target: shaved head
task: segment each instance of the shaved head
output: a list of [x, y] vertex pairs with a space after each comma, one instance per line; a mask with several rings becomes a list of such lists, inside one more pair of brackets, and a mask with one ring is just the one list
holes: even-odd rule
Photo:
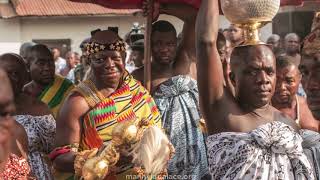
[[250, 107], [256, 108], [260, 108], [270, 103], [274, 91], [276, 79], [275, 73], [276, 69], [276, 64], [274, 55], [270, 47], [266, 45], [254, 45], [250, 46], [243, 46], [237, 47], [232, 51], [231, 60], [231, 68], [230, 79], [233, 84], [235, 88], [236, 98], [241, 104], [245, 104]]
[[270, 47], [266, 45], [256, 45], [254, 46], [241, 46], [234, 48], [231, 54], [231, 71], [234, 71], [238, 69], [240, 64], [246, 64], [247, 59], [248, 60], [257, 54], [259, 54], [263, 56], [269, 56], [275, 59], [274, 55]]

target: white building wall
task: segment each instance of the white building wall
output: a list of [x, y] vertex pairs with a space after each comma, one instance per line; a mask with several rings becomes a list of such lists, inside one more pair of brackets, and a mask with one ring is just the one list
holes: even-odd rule
[[[122, 37], [131, 30], [133, 22], [138, 22], [142, 25], [145, 21], [145, 19], [141, 17], [127, 16], [113, 16], [111, 17], [49, 17], [26, 18], [0, 19], [0, 53], [9, 52], [13, 52], [18, 53], [20, 45], [24, 42], [29, 42], [35, 39], [71, 39], [71, 49], [74, 51], [80, 52], [79, 45], [82, 41], [84, 39], [90, 36], [91, 31], [98, 28], [105, 29], [109, 26], [119, 26], [119, 33]], [[176, 28], [178, 33], [182, 32], [183, 25], [182, 21], [172, 16], [165, 15], [161, 15], [159, 19], [166, 20], [172, 23]], [[262, 40], [266, 40], [268, 36], [272, 34], [272, 25], [270, 23], [261, 30], [261, 36]], [[220, 17], [219, 27], [224, 28], [228, 27], [230, 23], [226, 20], [224, 16]]]
[[21, 34], [20, 21], [18, 18], [14, 18], [12, 19], [0, 19], [0, 54], [2, 54], [8, 52], [19, 53], [19, 49], [21, 44]]
[[34, 39], [71, 39], [71, 48], [72, 50], [80, 52], [79, 45], [85, 38], [90, 37], [90, 33], [91, 31], [99, 28], [103, 30], [103, 29], [107, 29], [108, 26], [119, 26], [119, 35], [124, 36], [131, 28], [133, 22], [139, 22], [141, 23], [143, 19], [138, 17], [129, 17], [119, 16], [117, 17], [71, 17], [65, 18], [61, 17], [53, 18], [26, 18], [22, 20], [21, 27], [21, 40], [24, 42], [31, 41]]

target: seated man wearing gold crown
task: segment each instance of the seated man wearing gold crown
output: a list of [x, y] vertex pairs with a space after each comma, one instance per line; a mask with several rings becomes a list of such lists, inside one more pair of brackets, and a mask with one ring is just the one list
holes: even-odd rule
[[[105, 31], [96, 31], [92, 36], [90, 42], [86, 45], [88, 57], [91, 61], [92, 75], [89, 79], [82, 82], [73, 90], [61, 109], [57, 122], [56, 149], [49, 155], [55, 166], [57, 179], [66, 179], [71, 177], [75, 173], [79, 177], [83, 176], [81, 166], [79, 170], [79, 161], [83, 161], [86, 155], [82, 154], [83, 150], [91, 150], [96, 148], [100, 148], [113, 142], [113, 131], [116, 126], [124, 122], [132, 122], [136, 123], [145, 120], [152, 125], [160, 125], [161, 123], [159, 112], [152, 98], [146, 89], [139, 84], [124, 68], [125, 52], [125, 45], [122, 39], [115, 33], [106, 29]], [[131, 158], [120, 155], [120, 159], [113, 169], [109, 171], [107, 178], [118, 179], [125, 179], [125, 175], [130, 174], [132, 167], [130, 162]], [[59, 172], [65, 172], [63, 177], [57, 175], [63, 175]]]

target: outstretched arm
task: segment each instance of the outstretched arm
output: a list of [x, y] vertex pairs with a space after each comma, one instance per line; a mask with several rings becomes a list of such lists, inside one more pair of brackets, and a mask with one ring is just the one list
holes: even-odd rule
[[204, 116], [207, 121], [208, 131], [210, 131], [210, 127], [214, 127], [216, 125], [212, 123], [212, 119], [209, 123], [210, 114], [212, 114], [212, 107], [220, 103], [224, 95], [224, 81], [222, 63], [221, 63], [216, 44], [218, 32], [218, 25], [219, 11], [218, 0], [203, 0], [199, 11], [196, 24], [196, 40], [197, 62], [197, 70], [200, 105]]

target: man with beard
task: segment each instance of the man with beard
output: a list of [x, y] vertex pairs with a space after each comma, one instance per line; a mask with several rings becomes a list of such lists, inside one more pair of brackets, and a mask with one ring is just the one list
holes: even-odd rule
[[36, 97], [43, 102], [48, 105], [54, 116], [56, 118], [61, 105], [66, 97], [74, 86], [72, 82], [69, 80], [60, 76], [61, 75], [55, 75], [55, 66], [53, 58], [53, 55], [49, 49], [44, 45], [39, 44], [32, 47], [29, 54], [29, 57], [27, 57], [28, 66], [30, 73], [32, 81], [25, 85], [24, 92], [29, 95]]
[[201, 110], [206, 121], [209, 137], [207, 138], [208, 158], [211, 176], [215, 179], [298, 179], [314, 179], [310, 164], [303, 153], [301, 144], [302, 140], [300, 136], [296, 131], [297, 127], [295, 123], [283, 116], [280, 112], [270, 105], [271, 98], [274, 92], [276, 80], [276, 65], [275, 58], [271, 49], [265, 45], [254, 45], [242, 46], [234, 48], [231, 57], [231, 67], [230, 78], [235, 88], [235, 95], [234, 97], [224, 85], [223, 70], [219, 54], [216, 45], [219, 21], [219, 9], [218, 0], [203, 0], [198, 14], [196, 28], [197, 66], [198, 79], [199, 93]]
[[[201, 130], [201, 115], [199, 110], [198, 91], [196, 81], [196, 66], [195, 47], [194, 43], [196, 10], [191, 6], [184, 4], [156, 4], [154, 10], [158, 12], [175, 16], [184, 21], [184, 26], [181, 35], [181, 41], [178, 47], [177, 38], [177, 34], [176, 30], [172, 24], [166, 21], [161, 20], [153, 23], [152, 28], [151, 41], [152, 59], [152, 93], [156, 103], [160, 111], [164, 128], [168, 134], [173, 145], [174, 145], [176, 152], [175, 156], [169, 161], [168, 168], [168, 175], [188, 176], [195, 180], [202, 179], [207, 179], [209, 174], [206, 155], [205, 138]], [[136, 76], [139, 80], [143, 80], [143, 68], [141, 68]], [[144, 12], [149, 12], [146, 7]]]
[[[82, 171], [85, 160], [86, 162], [90, 158], [81, 152], [94, 152], [98, 148], [103, 148], [103, 146], [111, 142], [113, 129], [120, 123], [125, 122], [139, 123], [143, 120], [147, 120], [152, 125], [156, 125], [160, 126], [161, 122], [159, 112], [152, 98], [146, 90], [125, 70], [124, 65], [126, 53], [125, 44], [123, 40], [115, 33], [109, 30], [103, 31], [96, 31], [92, 36], [89, 43], [86, 46], [88, 57], [91, 63], [92, 76], [88, 79], [80, 83], [71, 93], [61, 109], [57, 123], [56, 149], [50, 153], [50, 157], [57, 171], [62, 172], [58, 175], [63, 175], [65, 179], [69, 178], [75, 175], [79, 178], [83, 175]], [[117, 164], [111, 167], [107, 177], [113, 179], [125, 179], [127, 175], [132, 174], [132, 165], [130, 156], [127, 154], [120, 154], [120, 159]], [[63, 177], [55, 177], [58, 179]]]
[[0, 82], [1, 80], [0, 89], [0, 148], [0, 175], [1, 179], [32, 179], [30, 176], [30, 168], [26, 159], [26, 156], [22, 157], [18, 156], [16, 152], [21, 152], [19, 148], [21, 148], [21, 144], [16, 147], [16, 139], [15, 135], [17, 130], [16, 122], [12, 116], [15, 112], [14, 97], [8, 76], [4, 70], [0, 69]]
[[292, 62], [293, 61], [295, 64], [295, 65], [299, 66], [301, 60], [300, 49], [300, 38], [297, 34], [293, 33], [290, 33], [286, 35], [284, 41], [284, 47], [285, 53], [280, 55], [283, 56], [288, 56]]

